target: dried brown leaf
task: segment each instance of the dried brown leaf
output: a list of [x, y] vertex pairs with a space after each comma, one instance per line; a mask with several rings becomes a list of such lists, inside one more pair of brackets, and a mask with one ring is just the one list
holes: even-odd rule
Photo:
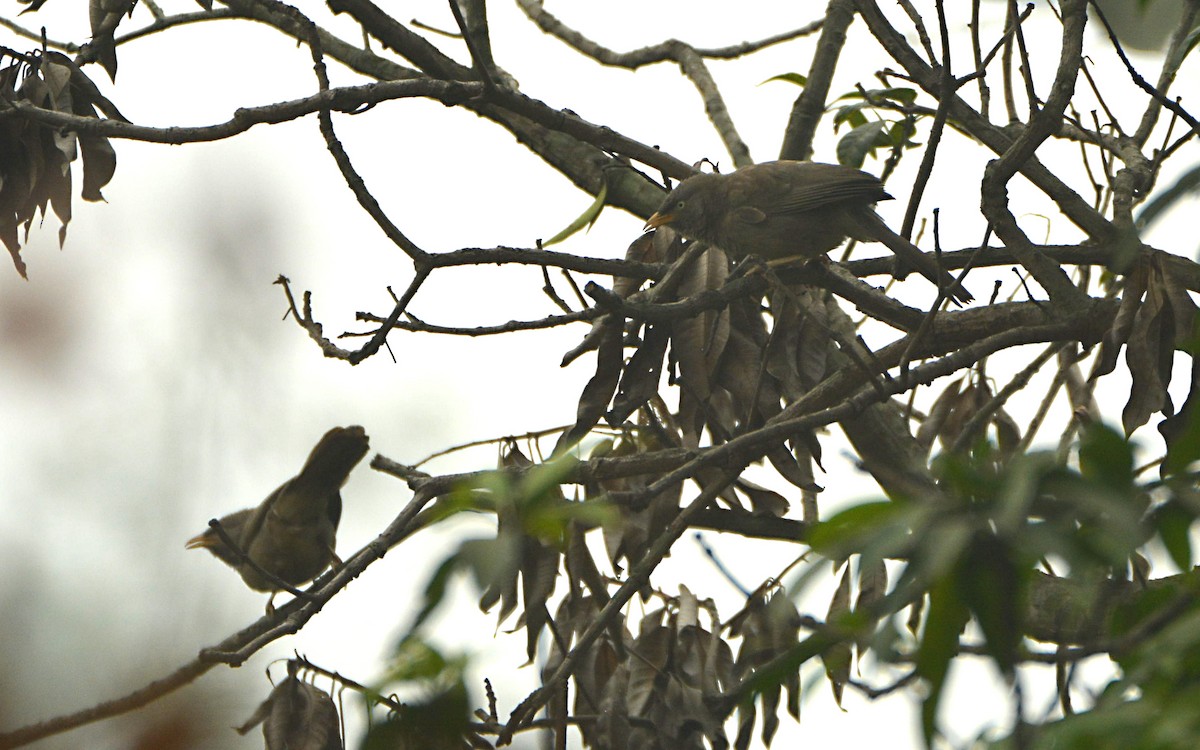
[[[882, 600], [887, 592], [888, 582], [888, 574], [886, 564], [881, 558], [868, 563], [860, 559], [860, 566], [858, 574], [858, 584], [859, 592], [854, 604], [854, 611], [865, 613], [870, 611], [874, 605]], [[860, 659], [862, 654], [870, 643], [870, 635], [865, 633], [858, 640], [856, 645]]]
[[1065, 382], [1068, 399], [1072, 411], [1079, 411], [1098, 418], [1099, 408], [1095, 401], [1092, 389], [1084, 377], [1078, 364], [1075, 360], [1077, 354], [1073, 347], [1061, 349], [1058, 355], [1059, 366], [1065, 368]]
[[[682, 388], [701, 403], [708, 399], [712, 389], [712, 377], [729, 336], [729, 313], [727, 309], [706, 311], [691, 318], [674, 321], [671, 325], [672, 358], [678, 365]], [[684, 298], [722, 287], [728, 278], [728, 258], [717, 248], [708, 248], [686, 268], [678, 289], [678, 297]]]
[[687, 627], [699, 627], [699, 601], [686, 585], [681, 584], [676, 600], [677, 604], [676, 626], [681, 630]]
[[340, 734], [340, 725], [335, 704], [327, 693], [290, 675], [278, 685], [247, 722], [236, 730], [242, 735], [262, 723], [267, 750], [341, 750], [343, 746]]
[[1094, 380], [1113, 371], [1121, 349], [1129, 339], [1134, 325], [1135, 318], [1141, 305], [1141, 300], [1146, 291], [1149, 278], [1149, 270], [1148, 263], [1140, 257], [1124, 278], [1124, 287], [1120, 305], [1111, 326], [1102, 339], [1100, 350], [1088, 380]]
[[619, 383], [623, 349], [623, 324], [620, 318], [605, 315], [591, 330], [596, 334], [597, 358], [596, 371], [581, 393], [574, 425], [560, 436], [553, 451], [554, 455], [562, 454], [586, 435], [601, 419]]
[[743, 420], [750, 424], [764, 422], [764, 409], [768, 418], [779, 410], [778, 386], [773, 376], [763, 370], [762, 363], [763, 352], [761, 346], [741, 328], [738, 322], [739, 317], [735, 312], [732, 317], [732, 323], [723, 358], [714, 379], [717, 385], [728, 394], [733, 408], [738, 417], [739, 425]]
[[881, 558], [866, 564], [861, 564], [858, 577], [859, 585], [859, 593], [853, 609], [857, 612], [867, 610], [883, 599], [888, 587], [888, 574], [885, 562]]
[[786, 480], [797, 487], [814, 491], [820, 491], [820, 487], [815, 482], [811, 462], [800, 460], [783, 446], [779, 445], [768, 451], [766, 455], [771, 464], [779, 473]]
[[614, 426], [622, 424], [628, 416], [643, 405], [658, 392], [662, 369], [667, 347], [670, 340], [670, 331], [667, 326], [653, 325], [646, 328], [643, 341], [624, 368], [620, 378], [620, 383], [611, 409], [606, 416], [608, 423]]
[[[643, 234], [636, 239], [628, 246], [624, 258], [629, 261], [647, 263], [665, 263], [677, 245], [682, 245], [682, 240], [666, 227], [657, 231]], [[622, 298], [626, 298], [640, 288], [647, 279], [629, 276], [614, 277], [613, 292]]]
[[906, 627], [913, 636], [917, 635], [919, 631], [926, 599], [922, 596], [914, 600], [909, 606], [909, 615], [906, 621]]
[[1134, 551], [1130, 557], [1130, 566], [1134, 581], [1144, 587], [1150, 581], [1151, 563], [1147, 558], [1138, 552]]
[[659, 679], [664, 673], [671, 655], [674, 633], [670, 628], [660, 624], [654, 624], [645, 628], [630, 647], [634, 655], [629, 662], [629, 672], [630, 676], [626, 703], [631, 714], [636, 716], [645, 715], [651, 703], [660, 690]]
[[757, 714], [754, 702], [748, 702], [738, 706], [738, 732], [735, 739], [734, 746], [735, 750], [748, 750], [753, 737], [753, 730], [756, 722]]
[[44, 55], [41, 60], [39, 68], [41, 76], [46, 83], [49, 99], [47, 107], [59, 112], [74, 113], [74, 107], [71, 82], [74, 74], [72, 66], [63, 64], [59, 58], [49, 55]]
[[708, 631], [698, 630], [696, 635], [698, 644], [702, 643], [706, 637], [708, 642], [705, 648], [705, 658], [701, 688], [706, 694], [717, 695], [722, 690], [733, 684], [735, 677], [735, 668], [732, 650], [728, 643], [720, 637], [720, 630]]
[[527, 639], [527, 655], [531, 663], [536, 655], [538, 640], [548, 618], [547, 602], [554, 589], [558, 574], [559, 551], [535, 539], [526, 538], [523, 564], [521, 569], [522, 591]]
[[1166, 299], [1173, 316], [1175, 338], [1172, 344], [1175, 349], [1184, 348], [1192, 343], [1196, 318], [1200, 310], [1192, 299], [1187, 288], [1183, 283], [1182, 275], [1169, 273], [1156, 263], [1157, 277], [1161, 282]]
[[997, 444], [1002, 454], [1006, 459], [1012, 457], [1013, 453], [1020, 444], [1022, 433], [1020, 428], [1014, 418], [1003, 409], [998, 409], [992, 416], [990, 421], [996, 430]]
[[136, 0], [89, 0], [89, 17], [92, 34], [91, 46], [97, 60], [115, 82], [117, 63], [114, 38], [115, 31], [121, 19], [133, 9]]
[[1169, 452], [1173, 450], [1178, 440], [1186, 434], [1187, 426], [1191, 423], [1200, 402], [1200, 358], [1193, 355], [1190, 370], [1190, 382], [1188, 394], [1183, 404], [1177, 413], [1163, 420], [1158, 424], [1157, 429], [1162, 436]]
[[926, 453], [931, 449], [934, 441], [942, 431], [953, 410], [959, 399], [966, 378], [960, 378], [953, 381], [943, 389], [929, 410], [928, 414], [918, 429], [916, 435], [916, 441]]
[[1151, 414], [1161, 410], [1169, 403], [1166, 389], [1169, 381], [1174, 338], [1174, 321], [1170, 311], [1165, 309], [1165, 297], [1161, 285], [1151, 282], [1148, 286], [1145, 300], [1137, 312], [1126, 349], [1126, 363], [1132, 378], [1130, 397], [1122, 412], [1122, 424], [1127, 436], [1148, 421]]
[[760, 695], [760, 703], [763, 717], [762, 721], [761, 736], [764, 745], [769, 746], [779, 726], [778, 707], [782, 694], [782, 688], [779, 684], [764, 688]]
[[[851, 643], [847, 640], [834, 645], [822, 652], [821, 656], [836, 702], [840, 708], [844, 686], [849, 681], [852, 658]], [[827, 626], [835, 626], [842, 617], [850, 611], [850, 566], [846, 565], [839, 584], [831, 600], [826, 620]]]
[[805, 332], [806, 320], [797, 307], [785, 298], [773, 299], [772, 312], [774, 326], [767, 349], [765, 368], [768, 373], [779, 382], [782, 391], [790, 401], [799, 398], [806, 391], [800, 374], [801, 342]]
[[975, 377], [952, 401], [949, 412], [942, 423], [937, 437], [944, 448], [951, 448], [959, 441], [966, 426], [978, 413], [981, 408], [991, 400], [993, 393], [987, 381], [981, 377]]
[[777, 517], [782, 517], [790, 507], [788, 500], [778, 493], [744, 479], [737, 479], [734, 486], [749, 498], [753, 513], [757, 515], [767, 515]]
[[100, 191], [111, 179], [115, 173], [116, 165], [116, 154], [108, 139], [92, 135], [79, 135], [79, 141], [83, 159], [83, 180], [81, 196], [85, 201], [96, 202], [105, 201]]

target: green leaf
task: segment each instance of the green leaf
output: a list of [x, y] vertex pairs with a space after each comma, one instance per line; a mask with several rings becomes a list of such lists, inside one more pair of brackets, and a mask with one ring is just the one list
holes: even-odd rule
[[1192, 552], [1190, 540], [1190, 528], [1196, 516], [1174, 498], [1156, 509], [1152, 521], [1164, 545], [1178, 569], [1182, 572], [1188, 572], [1192, 566]]
[[387, 682], [425, 680], [440, 676], [455, 663], [448, 660], [439, 652], [417, 636], [409, 635], [401, 639], [394, 651], [387, 675]]
[[903, 105], [909, 105], [916, 101], [917, 93], [915, 89], [907, 87], [888, 87], [880, 89], [872, 89], [864, 91], [855, 90], [842, 95], [835, 101], [850, 100], [862, 100], [869, 103], [884, 100], [896, 102]]
[[548, 240], [541, 242], [542, 247], [548, 246], [563, 241], [585, 227], [589, 230], [597, 220], [605, 205], [607, 193], [607, 179], [605, 179], [591, 205], [578, 217], [565, 228]]
[[763, 81], [759, 85], [774, 81], [779, 81], [788, 82], [798, 86], [803, 87], [807, 84], [807, 77], [798, 73], [793, 72], [776, 75]]
[[882, 90], [887, 98], [906, 104], [911, 104], [915, 102], [917, 97], [917, 90], [907, 87], [890, 87]]
[[959, 597], [952, 576], [943, 577], [931, 590], [929, 610], [923, 635], [916, 657], [916, 671], [928, 683], [928, 693], [922, 704], [922, 728], [926, 746], [930, 748], [937, 728], [937, 711], [950, 663], [958, 651], [959, 637], [970, 618], [969, 609]]
[[[1109, 633], [1115, 637], [1124, 636], [1151, 618], [1157, 616], [1177, 599], [1178, 592], [1167, 586], [1146, 588], [1130, 599], [1121, 603], [1111, 614], [1108, 624]], [[1135, 652], [1129, 652], [1118, 655], [1117, 660], [1125, 668], [1131, 668], [1134, 664], [1129, 660], [1134, 658]]]
[[1043, 484], [1046, 477], [1059, 469], [1058, 462], [1054, 455], [1048, 452], [1036, 452], [1017, 457], [1008, 466], [1002, 475], [995, 502], [995, 522], [1000, 534], [1009, 534], [1018, 533], [1020, 528], [1027, 523], [1030, 508], [1039, 494], [1043, 491]]
[[1095, 481], [1107, 487], [1119, 490], [1132, 489], [1134, 481], [1133, 453], [1129, 442], [1118, 432], [1101, 423], [1093, 423], [1086, 428], [1081, 436], [1079, 452], [1080, 472], [1084, 477]]
[[385, 720], [374, 724], [369, 728], [361, 746], [361, 750], [395, 750], [399, 748], [421, 748], [425, 750], [446, 750], [464, 747], [464, 735], [468, 732], [469, 706], [467, 691], [460, 679], [434, 695], [415, 702], [407, 702], [397, 710], [390, 713]]
[[480, 602], [481, 611], [488, 611], [500, 599], [504, 592], [514, 588], [521, 561], [522, 544], [521, 537], [515, 534], [500, 534], [496, 539], [476, 539], [464, 541], [461, 545], [458, 554], [459, 559], [472, 573], [477, 584], [484, 592]]
[[959, 596], [974, 615], [983, 631], [988, 654], [993, 658], [1004, 675], [1012, 677], [1017, 660], [1017, 651], [1023, 635], [1021, 614], [1024, 610], [1024, 594], [1028, 574], [1013, 559], [1010, 548], [990, 533], [980, 533], [975, 536], [956, 574]]
[[881, 121], [875, 121], [856, 127], [839, 140], [836, 149], [837, 157], [840, 164], [861, 169], [867, 156], [877, 148], [890, 145], [886, 130], [887, 124]]
[[547, 462], [530, 466], [512, 493], [521, 505], [540, 509], [548, 506], [553, 507], [562, 503], [564, 499], [560, 487], [579, 463], [575, 458], [568, 455]]
[[1193, 28], [1185, 38], [1183, 44], [1181, 45], [1182, 53], [1182, 57], [1186, 57], [1200, 42], [1200, 25], [1195, 28]]
[[837, 513], [826, 521], [818, 523], [812, 528], [808, 542], [815, 551], [832, 559], [842, 559], [865, 546], [874, 537], [900, 517], [902, 509], [896, 502], [880, 501], [857, 505]]
[[438, 567], [430, 578], [424, 592], [422, 609], [417, 615], [409, 631], [414, 631], [421, 626], [443, 600], [452, 574], [459, 568], [460, 559], [457, 553], [447, 557]]
[[856, 128], [866, 124], [868, 121], [862, 110], [869, 105], [863, 103], [856, 103], [851, 105], [840, 107], [834, 113], [834, 132], [836, 133], [842, 124], [849, 124], [852, 128]]
[[888, 138], [890, 145], [896, 148], [901, 148], [916, 145], [911, 140], [916, 131], [914, 121], [910, 118], [905, 118], [894, 123], [888, 130]]
[[1178, 435], [1170, 440], [1166, 458], [1164, 462], [1164, 473], [1168, 476], [1184, 472], [1195, 462], [1200, 460], [1200, 409], [1191, 409], [1189, 414], [1185, 409], [1186, 421]]

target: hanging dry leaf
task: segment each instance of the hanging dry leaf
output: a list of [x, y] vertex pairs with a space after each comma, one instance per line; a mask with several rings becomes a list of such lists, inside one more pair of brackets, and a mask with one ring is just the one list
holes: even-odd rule
[[[882, 600], [887, 591], [888, 583], [888, 574], [885, 562], [881, 558], [868, 563], [860, 558], [860, 565], [858, 575], [859, 591], [853, 610], [858, 613], [865, 613], [870, 611], [875, 604]], [[856, 642], [859, 658], [870, 644], [871, 638], [869, 633], [864, 632], [862, 636]]]
[[[60, 246], [65, 240], [66, 230], [71, 218], [72, 163], [81, 151], [83, 156], [83, 198], [90, 201], [103, 200], [100, 191], [115, 173], [115, 153], [106, 138], [47, 127], [14, 115], [0, 123], [0, 236], [21, 276], [27, 277], [27, 268], [20, 253], [22, 243], [27, 239], [35, 218], [51, 208], [62, 223], [59, 233]], [[118, 111], [70, 59], [58, 52], [47, 52], [41, 55], [21, 57], [0, 72], [0, 97], [43, 109], [94, 118], [98, 108], [110, 117], [123, 120]], [[18, 228], [24, 228], [24, 237], [20, 236]]]
[[921, 424], [916, 433], [916, 441], [926, 453], [930, 451], [935, 440], [942, 432], [959, 399], [963, 386], [967, 381], [966, 377], [953, 380], [942, 391], [935, 400]]
[[753, 514], [778, 517], [782, 517], [790, 507], [790, 503], [780, 494], [744, 479], [739, 478], [734, 485], [737, 490], [745, 494], [750, 500]]
[[612, 408], [605, 417], [607, 422], [613, 426], [618, 426], [624, 422], [628, 416], [643, 405], [658, 392], [660, 383], [663, 363], [670, 337], [670, 328], [662, 325], [651, 325], [646, 327], [643, 341], [625, 366], [621, 374], [620, 383]]
[[1142, 256], [1138, 260], [1124, 277], [1123, 291], [1119, 308], [1111, 326], [1102, 339], [1099, 352], [1088, 380], [1094, 380], [1113, 371], [1122, 348], [1128, 340], [1149, 279], [1149, 265]]
[[1161, 253], [1148, 252], [1141, 255], [1125, 278], [1125, 289], [1116, 318], [1104, 338], [1089, 380], [1093, 380], [1113, 371], [1122, 345], [1126, 350], [1126, 363], [1133, 381], [1129, 398], [1122, 412], [1122, 423], [1127, 435], [1148, 422], [1153, 414], [1160, 412], [1169, 417], [1175, 412], [1168, 391], [1173, 368], [1174, 352], [1191, 342], [1197, 307], [1178, 279], [1164, 270]]
[[[736, 674], [743, 678], [776, 656], [795, 646], [799, 639], [800, 615], [784, 589], [779, 588], [768, 597], [764, 588], [751, 595], [744, 609], [729, 621], [729, 634], [742, 639], [736, 662]], [[799, 718], [800, 681], [798, 672], [785, 676], [777, 687], [761, 691], [759, 702], [763, 716], [762, 738], [768, 745], [778, 725], [777, 711], [782, 689], [786, 689], [788, 697], [787, 710], [794, 717]], [[741, 706], [739, 710], [739, 731], [734, 747], [748, 747], [756, 716], [753, 707]]]
[[1059, 366], [1065, 369], [1065, 384], [1069, 403], [1073, 412], [1085, 414], [1098, 419], [1100, 414], [1099, 408], [1095, 400], [1093, 391], [1083, 374], [1076, 359], [1078, 349], [1075, 345], [1062, 349], [1058, 354]]
[[[690, 318], [675, 321], [672, 326], [672, 340], [674, 360], [678, 363], [682, 385], [694, 398], [706, 399], [711, 389], [711, 378], [729, 337], [729, 312], [727, 308], [717, 310], [709, 310]], [[729, 275], [728, 258], [718, 249], [709, 247], [688, 266], [676, 294], [681, 299], [694, 296], [703, 292], [720, 289], [727, 281]]]
[[1122, 412], [1122, 423], [1127, 436], [1148, 420], [1151, 414], [1165, 409], [1171, 411], [1167, 389], [1173, 356], [1174, 321], [1161, 286], [1152, 279], [1147, 289], [1146, 297], [1138, 311], [1126, 347], [1126, 362], [1132, 378], [1130, 396]]
[[623, 322], [615, 316], [605, 316], [602, 323], [592, 329], [596, 335], [597, 357], [596, 371], [581, 393], [578, 405], [575, 424], [560, 436], [552, 455], [560, 455], [580, 441], [601, 419], [617, 387], [620, 378], [623, 347]]
[[[844, 686], [849, 681], [852, 659], [852, 644], [848, 641], [843, 641], [825, 650], [821, 655], [836, 703], [840, 709]], [[850, 565], [846, 564], [840, 582], [831, 600], [826, 619], [827, 626], [835, 626], [842, 616], [850, 612]]]
[[[671, 488], [650, 498], [636, 509], [624, 503], [615, 503], [615, 513], [605, 516], [601, 523], [606, 552], [615, 570], [622, 571], [621, 560], [640, 560], [651, 542], [662, 532], [677, 513], [682, 487], [677, 484]], [[622, 436], [607, 448], [593, 451], [592, 458], [602, 455], [629, 456], [661, 449], [661, 445], [654, 440], [650, 429], [640, 429]], [[642, 491], [657, 478], [653, 475], [637, 475], [628, 477], [605, 480], [588, 489], [588, 499], [596, 499], [608, 493], [624, 493]]]
[[132, 13], [137, 0], [89, 0], [89, 17], [92, 34], [91, 47], [96, 59], [114, 82], [117, 69], [117, 62], [114, 38], [115, 30], [123, 17]]
[[[643, 234], [628, 246], [624, 260], [646, 263], [664, 263], [671, 253], [677, 252], [682, 243], [672, 232], [659, 231]], [[584, 353], [596, 349], [608, 335], [607, 327], [611, 324], [611, 315], [604, 315], [593, 321], [592, 328], [580, 344], [564, 355], [561, 366], [565, 367]], [[647, 279], [631, 276], [614, 277], [613, 293], [622, 298], [627, 298], [639, 289]]]
[[986, 407], [992, 410], [985, 421], [978, 424], [969, 439], [974, 440], [984, 437], [988, 426], [995, 430], [995, 439], [1001, 455], [1006, 460], [1020, 443], [1022, 432], [1016, 421], [1002, 408], [996, 408], [992, 403], [994, 394], [988, 382], [982, 373], [975, 373], [969, 385], [963, 388], [966, 378], [957, 380], [947, 386], [935, 401], [917, 433], [917, 440], [924, 450], [928, 450], [935, 436], [944, 448], [951, 449], [963, 439], [963, 432]]
[[291, 675], [277, 685], [248, 721], [236, 730], [243, 735], [262, 723], [267, 750], [342, 750], [343, 746], [336, 707], [329, 694]]

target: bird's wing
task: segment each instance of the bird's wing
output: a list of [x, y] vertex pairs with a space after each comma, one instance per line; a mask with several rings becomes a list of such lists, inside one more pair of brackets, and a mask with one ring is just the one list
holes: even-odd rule
[[747, 224], [757, 224], [763, 222], [767, 218], [767, 214], [761, 209], [751, 206], [742, 206], [731, 210], [732, 218], [737, 222]]
[[342, 511], [342, 501], [339, 491], [334, 491], [331, 496], [327, 508], [328, 517], [331, 522], [334, 529], [338, 528]]
[[767, 213], [796, 213], [805, 212], [848, 201], [867, 204], [892, 198], [875, 176], [857, 169], [841, 165], [805, 162], [775, 162], [755, 168], [767, 178], [758, 178], [762, 187], [760, 204]]
[[261, 530], [268, 515], [287, 489], [292, 479], [277, 488], [257, 506], [249, 511], [250, 515], [239, 535], [235, 536], [234, 539], [245, 553], [249, 554], [250, 549]]

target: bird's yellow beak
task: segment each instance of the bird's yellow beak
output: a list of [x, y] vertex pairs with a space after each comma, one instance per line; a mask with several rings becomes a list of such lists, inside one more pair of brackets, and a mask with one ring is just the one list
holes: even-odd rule
[[185, 549], [193, 549], [210, 548], [215, 547], [218, 543], [218, 539], [215, 535], [211, 535], [206, 532], [189, 539], [185, 544]]
[[669, 224], [675, 220], [676, 215], [672, 213], [665, 213], [656, 212], [648, 219], [644, 226], [643, 231], [647, 231], [653, 229]]

